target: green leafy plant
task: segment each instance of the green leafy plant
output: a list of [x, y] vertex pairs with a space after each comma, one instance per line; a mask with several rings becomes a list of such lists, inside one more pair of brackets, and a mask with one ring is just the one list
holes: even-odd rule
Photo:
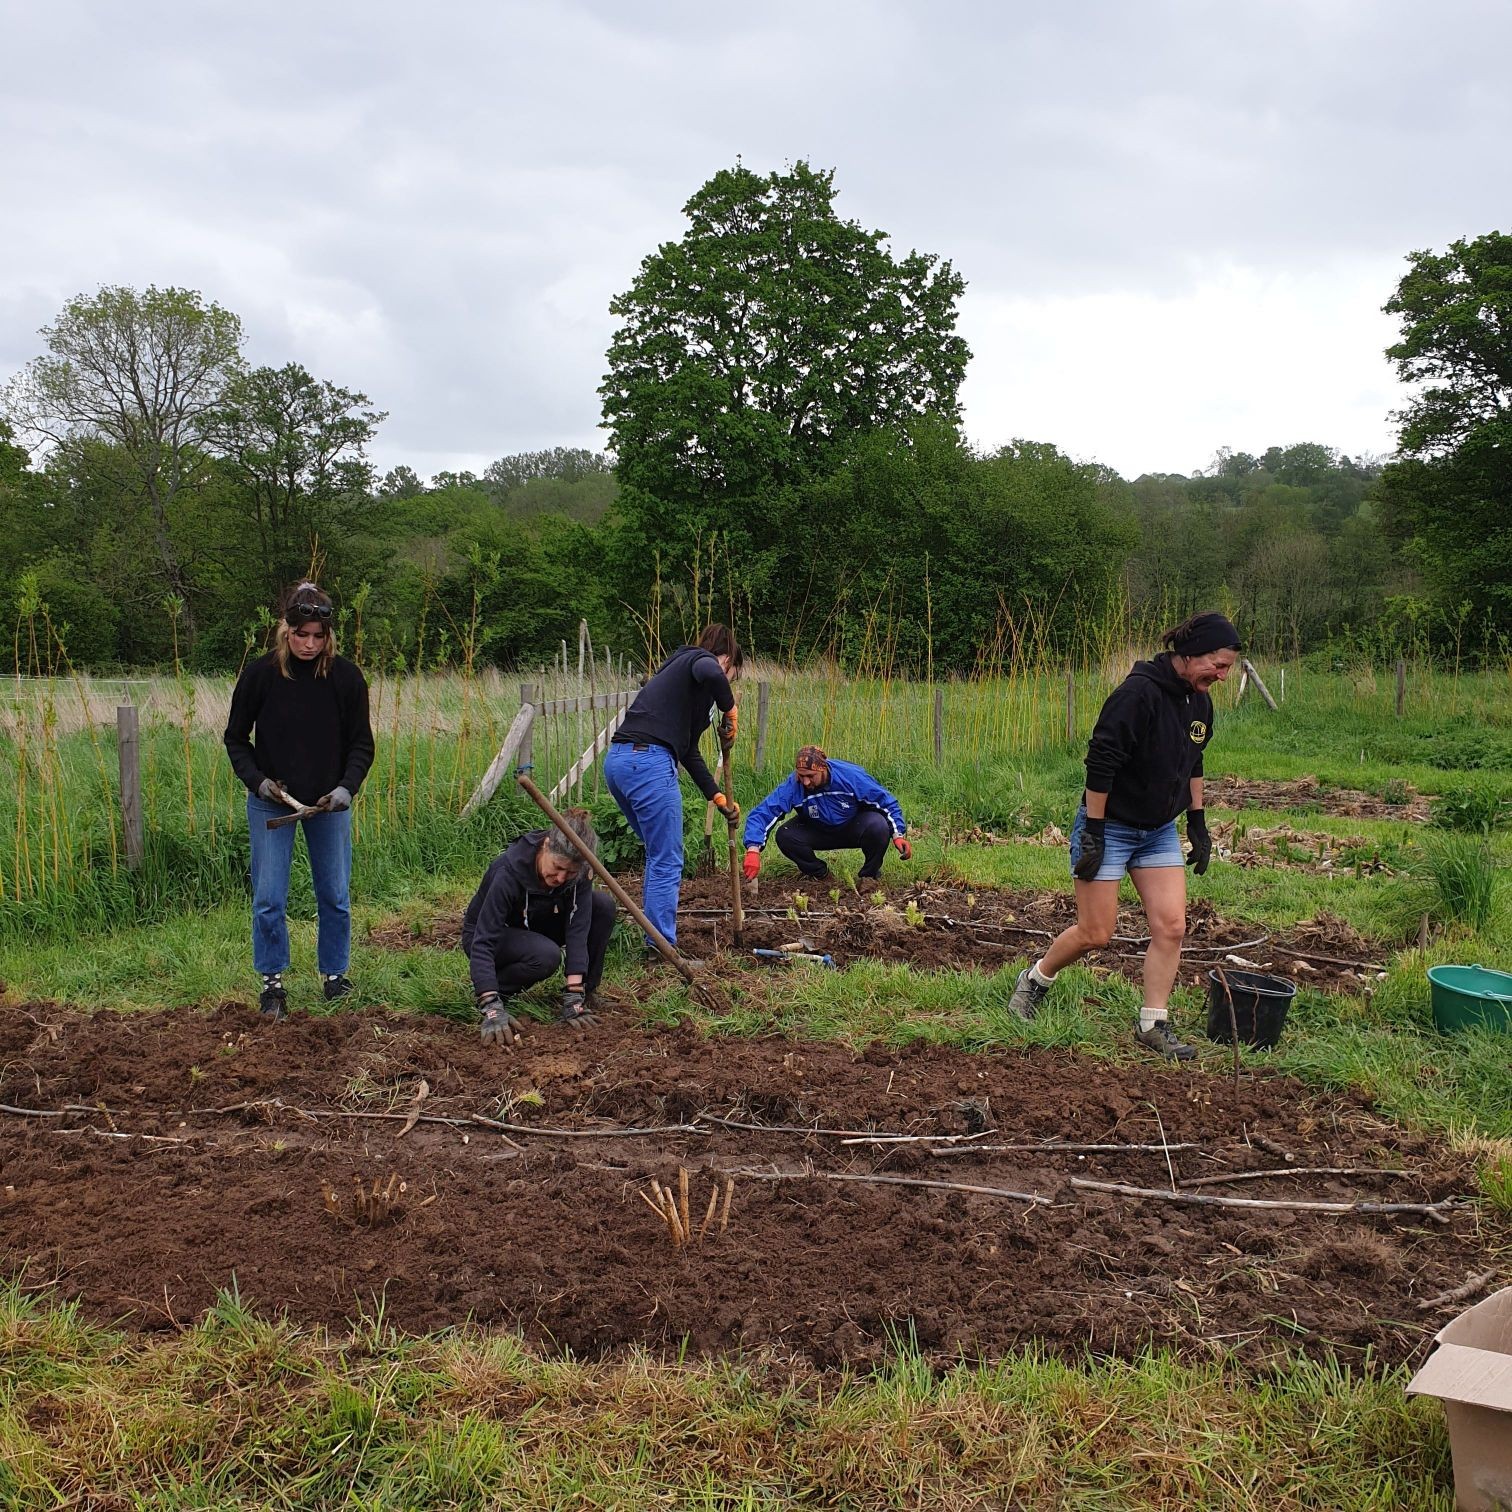
[[1453, 830], [1488, 833], [1512, 823], [1512, 794], [1500, 790], [1468, 786], [1446, 789], [1433, 803], [1431, 821], [1436, 827]]
[[1512, 1216], [1512, 1157], [1503, 1157], [1482, 1166], [1478, 1174], [1478, 1182], [1485, 1200], [1491, 1208], [1507, 1216]]
[[1497, 871], [1496, 857], [1490, 844], [1485, 837], [1448, 833], [1433, 837], [1425, 847], [1421, 875], [1431, 890], [1431, 910], [1442, 920], [1466, 925], [1478, 932], [1484, 930], [1492, 918], [1495, 902]]
[[616, 803], [611, 798], [603, 797], [592, 805], [593, 825], [598, 838], [598, 855], [611, 871], [638, 865], [644, 860], [644, 848]]

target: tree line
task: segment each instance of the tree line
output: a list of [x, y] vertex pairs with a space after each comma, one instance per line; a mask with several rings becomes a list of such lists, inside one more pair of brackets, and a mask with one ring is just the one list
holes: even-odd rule
[[620, 298], [601, 396], [609, 449], [554, 448], [502, 457], [481, 473], [375, 472], [368, 453], [386, 416], [366, 394], [317, 378], [299, 365], [249, 367], [239, 317], [194, 290], [110, 287], [73, 299], [41, 334], [43, 351], [7, 384], [0, 406], [0, 602], [43, 598], [77, 665], [233, 667], [255, 641], [282, 584], [313, 570], [361, 625], [370, 656], [520, 665], [546, 656], [586, 618], [597, 641], [656, 654], [708, 617], [730, 620], [757, 652], [796, 662], [818, 655], [897, 672], [962, 672], [1025, 647], [1061, 652], [1214, 604], [1230, 609], [1261, 653], [1428, 650], [1505, 654], [1512, 631], [1512, 238], [1496, 233], [1413, 255], [1389, 304], [1403, 335], [1389, 351], [1409, 389], [1395, 458], [1353, 458], [1315, 442], [1219, 453], [1199, 472], [1126, 478], [1037, 441], [981, 451], [960, 434], [959, 392], [971, 355], [954, 328], [964, 280], [934, 254], [893, 255], [886, 235], [839, 217], [833, 175], [801, 163], [781, 173], [721, 170], [687, 202], [687, 232], [649, 254]]

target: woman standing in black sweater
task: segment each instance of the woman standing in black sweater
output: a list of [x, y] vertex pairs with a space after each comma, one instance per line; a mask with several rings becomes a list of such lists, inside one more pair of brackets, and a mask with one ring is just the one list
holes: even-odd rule
[[[1144, 1003], [1135, 1040], [1169, 1059], [1188, 1060], [1196, 1055], [1169, 1027], [1168, 1002], [1178, 969], [1185, 926], [1187, 863], [1201, 876], [1210, 862], [1211, 846], [1204, 815], [1203, 754], [1213, 732], [1213, 705], [1209, 690], [1228, 676], [1242, 649], [1234, 626], [1222, 614], [1202, 612], [1163, 634], [1164, 652], [1136, 666], [1103, 705], [1088, 746], [1086, 790], [1071, 831], [1070, 854], [1078, 921], [1053, 940], [1041, 959], [1021, 972], [1008, 1005], [1021, 1018], [1032, 1019], [1060, 969], [1109, 943], [1116, 924], [1119, 883], [1127, 871], [1145, 908], [1150, 936], [1143, 968]], [[1184, 856], [1174, 820], [1185, 811], [1190, 856]]]
[[331, 598], [308, 580], [288, 590], [271, 651], [244, 668], [233, 693], [224, 742], [236, 773], [247, 787], [253, 898], [252, 931], [254, 967], [261, 977], [260, 1010], [271, 1020], [284, 1018], [287, 1005], [282, 976], [290, 961], [286, 910], [296, 824], [269, 829], [268, 820], [290, 814], [286, 797], [319, 811], [299, 821], [305, 834], [318, 913], [317, 962], [328, 1002], [353, 991], [348, 975], [350, 944], [351, 803], [374, 758], [366, 681], [353, 663], [337, 654]]

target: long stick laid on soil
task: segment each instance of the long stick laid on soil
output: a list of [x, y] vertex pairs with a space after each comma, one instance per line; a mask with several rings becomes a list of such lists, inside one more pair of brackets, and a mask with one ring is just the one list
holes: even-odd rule
[[1189, 1188], [1254, 1180], [1282, 1176], [1324, 1175], [1330, 1176], [1379, 1175], [1413, 1179], [1415, 1173], [1391, 1168], [1349, 1167], [1288, 1167], [1236, 1172], [1184, 1179], [1177, 1184], [1182, 1188]]
[[1200, 1148], [1199, 1144], [1192, 1142], [1165, 1143], [1011, 1143], [931, 1149], [928, 1153], [937, 1158], [970, 1155], [987, 1152], [1020, 1152], [1027, 1151], [1046, 1154], [1065, 1153], [1154, 1153], [1183, 1151]]
[[1446, 1198], [1437, 1203], [1325, 1202], [1214, 1196], [1184, 1191], [1175, 1192], [1072, 1177], [1069, 1184], [1080, 1189], [1102, 1191], [1135, 1198], [1176, 1202], [1181, 1204], [1256, 1209], [1279, 1209], [1344, 1214], [1385, 1214], [1410, 1213], [1425, 1216], [1441, 1224], [1449, 1224], [1448, 1212], [1466, 1199], [1458, 1197]]
[[1494, 1282], [1498, 1275], [1498, 1270], [1493, 1268], [1470, 1278], [1462, 1284], [1431, 1298], [1416, 1303], [1417, 1310], [1426, 1311], [1467, 1300]]
[[865, 1184], [885, 1184], [974, 1193], [1004, 1197], [1036, 1205], [1053, 1206], [1054, 1200], [1037, 1194], [983, 1185], [938, 1181], [916, 1178], [829, 1172], [806, 1172], [784, 1173], [742, 1169], [739, 1175], [762, 1180], [805, 1180], [814, 1179]]
[[567, 824], [563, 817], [524, 772], [516, 773], [516, 781], [578, 853], [596, 876], [652, 942], [659, 954], [683, 976], [695, 996], [712, 1012], [727, 1012], [730, 1004], [715, 982], [699, 975], [650, 921], [624, 888]]

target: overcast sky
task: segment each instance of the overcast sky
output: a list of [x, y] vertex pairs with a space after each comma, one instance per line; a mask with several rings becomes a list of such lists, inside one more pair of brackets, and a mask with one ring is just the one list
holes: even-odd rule
[[963, 393], [968, 436], [986, 447], [1024, 436], [1135, 474], [1206, 467], [1215, 451], [1316, 440], [1354, 454], [1389, 452], [1400, 392], [1382, 353], [1395, 329], [1380, 311], [1412, 250], [1512, 226], [1512, 9], [1501, 0], [1086, 0], [867, 0], [727, 5], [650, 0], [224, 3], [220, 0], [0, 0], [0, 207], [0, 379], [42, 350], [37, 332], [70, 297], [108, 283], [192, 286], [242, 316], [253, 362], [299, 361], [319, 377], [364, 391], [389, 414], [373, 456], [381, 469], [405, 461], [424, 476], [550, 445], [602, 446], [597, 391], [612, 325], [607, 306], [652, 249], [682, 233], [681, 205], [708, 176], [737, 159], [763, 173], [799, 158], [836, 171], [840, 213], [891, 234], [896, 255], [915, 248], [948, 257], [968, 282], [959, 325], [974, 352]]

